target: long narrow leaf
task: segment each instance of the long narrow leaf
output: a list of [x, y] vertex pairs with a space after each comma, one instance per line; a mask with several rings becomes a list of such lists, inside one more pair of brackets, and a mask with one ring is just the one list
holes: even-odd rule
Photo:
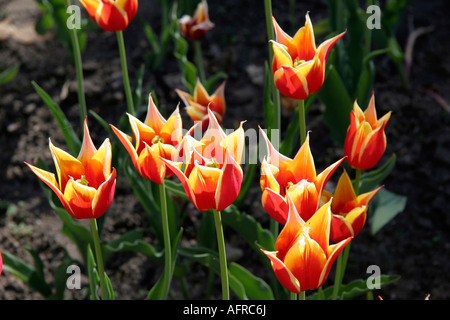
[[37, 83], [33, 81], [32, 84], [34, 88], [43, 101], [49, 108], [54, 117], [58, 124], [66, 142], [72, 154], [77, 154], [80, 149], [81, 143], [72, 126], [59, 106], [52, 99]]

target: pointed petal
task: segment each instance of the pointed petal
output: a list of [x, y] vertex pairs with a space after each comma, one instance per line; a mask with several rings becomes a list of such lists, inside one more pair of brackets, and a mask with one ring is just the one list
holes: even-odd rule
[[310, 227], [309, 233], [310, 237], [318, 243], [325, 253], [329, 252], [328, 251], [329, 243], [329, 238], [331, 219], [331, 208], [330, 210], [331, 200], [319, 208], [315, 214], [306, 222], [306, 227]]
[[[145, 119], [144, 124], [154, 130], [156, 134], [160, 133], [161, 130], [166, 121], [161, 114], [156, 106], [152, 97], [151, 92], [149, 95], [149, 100], [147, 110], [147, 114]], [[148, 140], [146, 140], [149, 144]]]
[[87, 118], [85, 118], [84, 125], [84, 134], [80, 152], [77, 158], [83, 165], [84, 166], [86, 166], [86, 164], [90, 159], [97, 151], [97, 150], [91, 138], [87, 124]]
[[69, 204], [64, 197], [63, 193], [60, 190], [54, 174], [41, 169], [31, 165], [25, 162], [26, 165], [31, 169], [33, 173], [37, 175], [39, 179], [40, 179], [56, 194], [59, 199], [61, 203], [69, 214], [73, 216], [74, 214], [71, 209]]
[[300, 100], [304, 100], [310, 95], [309, 91], [308, 84], [307, 80], [303, 74], [295, 68], [285, 65], [280, 67], [274, 74], [274, 78], [275, 84], [280, 93], [287, 97], [294, 99]]
[[296, 184], [288, 188], [287, 192], [295, 205], [297, 211], [303, 220], [305, 221], [309, 220], [311, 216], [315, 213], [320, 203], [320, 198], [316, 188], [315, 184], [304, 179]]
[[306, 139], [297, 153], [288, 169], [290, 180], [291, 182], [296, 183], [304, 179], [310, 182], [314, 182], [316, 179], [316, 171], [314, 161], [309, 144], [309, 133], [307, 133]]
[[313, 26], [308, 13], [307, 13], [305, 17], [305, 25], [299, 29], [293, 38], [293, 43], [296, 44], [296, 55], [299, 59], [307, 61], [313, 59], [316, 52], [315, 36], [314, 35]]
[[277, 42], [273, 41], [272, 42], [273, 54], [272, 69], [272, 73], [274, 73], [278, 70], [283, 66], [293, 66], [293, 61], [291, 55], [287, 52], [287, 47]]
[[85, 174], [86, 178], [89, 182], [89, 185], [97, 189], [111, 174], [112, 152], [111, 145], [109, 139], [106, 139], [96, 153], [92, 156], [86, 164], [85, 169]]
[[56, 168], [59, 185], [59, 189], [64, 192], [66, 185], [67, 181], [72, 177], [76, 179], [80, 178], [84, 173], [84, 168], [81, 162], [68, 153], [61, 149], [54, 146], [50, 140], [49, 144], [53, 160]]
[[289, 212], [289, 207], [287, 202], [285, 198], [283, 197], [277, 192], [269, 188], [265, 188], [262, 195], [262, 204], [267, 213], [271, 216], [272, 220], [273, 219], [284, 226], [286, 224]]
[[165, 144], [170, 144], [176, 146], [181, 142], [183, 136], [182, 125], [182, 121], [181, 116], [179, 112], [179, 107], [177, 107], [162, 127], [159, 132], [159, 136], [163, 139]]
[[287, 253], [283, 261], [286, 266], [299, 281], [302, 290], [314, 290], [318, 288], [318, 284], [324, 265], [326, 264], [327, 258], [325, 253], [316, 241], [310, 238], [306, 230], [294, 243]]
[[280, 233], [277, 239], [275, 244], [275, 248], [278, 252], [278, 257], [282, 260], [284, 260], [284, 256], [297, 238], [302, 232], [302, 229], [305, 224], [304, 220], [302, 220], [295, 207], [295, 205], [289, 195], [287, 193], [286, 197], [288, 204], [288, 215], [286, 223]]
[[345, 159], [345, 156], [328, 167], [318, 175], [315, 181], [315, 184], [319, 194], [323, 194], [322, 193], [328, 181], [335, 171]]
[[195, 195], [196, 203], [196, 207], [201, 211], [205, 211], [216, 208], [216, 192], [218, 185], [219, 178], [221, 173], [221, 170], [217, 168], [212, 168], [196, 164], [192, 170], [188, 178], [189, 184], [192, 190]]
[[275, 192], [279, 194], [282, 192], [281, 188], [276, 178], [278, 176], [279, 170], [277, 167], [270, 164], [264, 158], [261, 164], [261, 171], [260, 182], [261, 190], [263, 191], [267, 188], [271, 189]]
[[216, 210], [221, 211], [225, 209], [235, 201], [240, 192], [243, 178], [243, 173], [242, 169], [237, 161], [232, 157], [228, 151], [226, 151], [226, 155], [225, 162], [223, 166], [218, 180], [217, 187], [215, 195], [216, 206]]
[[181, 170], [182, 164], [184, 163], [171, 161], [163, 158], [161, 158], [161, 159], [171, 171], [175, 174], [182, 184], [187, 195], [193, 205], [198, 208], [197, 203], [196, 196], [193, 191], [192, 187], [191, 187], [188, 179], [185, 175]]
[[296, 293], [300, 293], [302, 291], [300, 287], [300, 283], [285, 265], [278, 257], [277, 259], [277, 253], [263, 250], [261, 250], [270, 260], [275, 274], [280, 283], [287, 289], [292, 292]]
[[92, 203], [93, 218], [98, 218], [102, 216], [110, 206], [114, 198], [116, 182], [116, 178], [117, 174], [114, 167], [110, 175], [103, 184], [101, 184], [96, 193]]
[[341, 215], [337, 214], [333, 214], [330, 229], [330, 238], [332, 242], [337, 243], [348, 238], [349, 237], [353, 237], [355, 234], [352, 225]]
[[327, 278], [333, 264], [336, 259], [345, 247], [352, 239], [351, 237], [348, 238], [336, 244], [329, 247], [328, 258], [326, 263], [323, 269], [318, 283], [318, 287], [322, 286]]
[[131, 142], [132, 138], [118, 129], [114, 126], [110, 124], [110, 126], [114, 132], [129, 154], [134, 166], [140, 174], [141, 171], [138, 160], [138, 155], [134, 147]]
[[64, 191], [64, 197], [69, 204], [73, 212], [75, 218], [80, 219], [93, 218], [92, 202], [96, 194], [97, 190], [91, 187], [76, 182], [72, 177], [67, 183], [66, 187]]

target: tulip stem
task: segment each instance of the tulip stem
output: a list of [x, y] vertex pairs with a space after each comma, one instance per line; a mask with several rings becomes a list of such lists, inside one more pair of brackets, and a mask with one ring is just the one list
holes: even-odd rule
[[126, 53], [124, 39], [123, 35], [123, 31], [118, 31], [116, 32], [118, 44], [120, 56], [122, 72], [123, 76], [124, 87], [126, 96], [128, 111], [131, 115], [135, 115], [134, 104], [131, 90], [128, 72], [127, 63]]
[[[87, 111], [84, 88], [82, 63], [81, 52], [78, 40], [76, 28], [68, 28], [71, 40], [74, 60], [77, 79], [79, 107], [80, 108], [79, 112], [80, 114], [81, 128], [83, 128], [84, 123], [87, 113]], [[71, 5], [70, 0], [66, 0], [66, 6], [68, 7]]]
[[[271, 79], [271, 88], [273, 101], [274, 115], [273, 124], [274, 128], [272, 129], [280, 130], [281, 124], [281, 109], [280, 94], [274, 83], [272, 73], [270, 73], [269, 76]], [[271, 0], [264, 0], [265, 8], [265, 16], [266, 24], [268, 39], [270, 41], [275, 40], [275, 34], [272, 21], [272, 4]], [[269, 45], [269, 63], [272, 63], [273, 59], [273, 49], [271, 45]]]
[[95, 218], [91, 218], [93, 219], [90, 219], [91, 230], [93, 237], [95, 249], [99, 279], [100, 279], [101, 295], [102, 300], [108, 300], [110, 299], [106, 284], [102, 253], [101, 248], [99, 235], [97, 221]]
[[166, 299], [168, 295], [169, 290], [171, 281], [172, 265], [172, 261], [171, 246], [168, 217], [165, 184], [164, 179], [161, 185], [159, 185], [161, 208], [162, 222], [164, 238], [165, 256], [164, 282], [164, 287], [162, 299]]
[[219, 255], [220, 265], [221, 280], [222, 286], [222, 300], [230, 300], [229, 291], [229, 285], [227, 265], [227, 261], [225, 247], [225, 243], [221, 218], [221, 212], [217, 210], [213, 209], [216, 230]]
[[355, 169], [355, 174], [354, 187], [355, 195], [358, 196], [359, 192], [360, 185], [361, 171], [360, 169]]
[[197, 67], [198, 74], [200, 79], [201, 83], [205, 85], [206, 78], [204, 69], [203, 60], [202, 54], [201, 41], [193, 41], [194, 43], [195, 58]]
[[305, 107], [304, 100], [298, 100], [299, 122], [300, 138], [300, 142], [302, 146], [305, 141], [306, 139], [306, 128], [305, 111]]
[[340, 287], [342, 283], [348, 259], [350, 248], [350, 242], [339, 255], [337, 259], [337, 266], [336, 270], [335, 279], [332, 296], [332, 300], [336, 300], [338, 298], [339, 294]]

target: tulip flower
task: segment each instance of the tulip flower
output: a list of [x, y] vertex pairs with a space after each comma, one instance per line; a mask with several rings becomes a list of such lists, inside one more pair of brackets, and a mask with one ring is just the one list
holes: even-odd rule
[[339, 242], [349, 237], [355, 237], [360, 233], [365, 224], [369, 204], [374, 197], [382, 187], [380, 187], [374, 190], [357, 196], [352, 183], [345, 169], [337, 184], [334, 195], [327, 191], [324, 191], [322, 201], [325, 203], [331, 200], [331, 211], [333, 215], [331, 223], [330, 240], [335, 243]]
[[180, 31], [184, 38], [188, 40], [199, 41], [204, 39], [207, 32], [215, 26], [209, 19], [208, 6], [206, 0], [202, 0], [198, 5], [192, 17], [188, 15], [183, 15], [179, 20], [179, 25]]
[[308, 14], [306, 14], [306, 19], [305, 26], [299, 29], [296, 33], [293, 38], [284, 32], [272, 16], [276, 39], [272, 44], [274, 55], [272, 66], [275, 84], [281, 94], [294, 99], [303, 100], [320, 89], [324, 81], [326, 62], [330, 51], [335, 44], [345, 33], [345, 32], [325, 41], [317, 49], [316, 47], [313, 26]]
[[50, 142], [50, 148], [57, 172], [57, 178], [51, 173], [26, 163], [29, 167], [58, 197], [64, 207], [71, 216], [78, 219], [99, 218], [104, 214], [111, 204], [114, 196], [116, 181], [116, 170], [111, 168], [111, 162], [112, 156], [110, 140], [106, 139], [98, 150], [95, 147], [90, 136], [86, 119], [84, 125], [84, 136], [81, 149], [77, 158], [56, 147]]
[[353, 239], [350, 237], [336, 244], [329, 245], [329, 237], [331, 218], [331, 201], [324, 204], [306, 223], [300, 216], [295, 207], [293, 200], [288, 195], [289, 212], [286, 224], [280, 233], [275, 244], [275, 251], [268, 251], [262, 250], [270, 260], [274, 271], [277, 278], [285, 288], [294, 293], [299, 293], [309, 290], [314, 290], [322, 286], [326, 280], [333, 263], [345, 246]]
[[205, 132], [209, 125], [208, 108], [213, 112], [219, 124], [222, 124], [223, 117], [226, 107], [224, 94], [225, 82], [220, 85], [212, 95], [210, 96], [198, 78], [197, 80], [193, 95], [175, 88], [175, 90], [186, 106], [186, 111], [193, 121], [202, 121], [202, 130]]
[[83, 5], [94, 22], [102, 28], [103, 30], [111, 32], [122, 31], [126, 28], [136, 15], [138, 7], [138, 0], [80, 0], [81, 4]]
[[243, 178], [243, 173], [240, 163], [243, 151], [244, 139], [244, 132], [242, 126], [242, 122], [238, 129], [228, 135], [222, 130], [213, 112], [208, 109], [210, 122], [208, 130], [204, 133], [203, 138], [199, 141], [195, 140], [192, 136], [186, 135], [180, 146], [186, 162], [184, 171], [181, 171], [182, 162], [162, 159], [180, 180], [190, 200], [198, 210], [203, 211], [213, 209], [221, 211], [233, 203], [239, 193]]
[[340, 159], [328, 167], [317, 176], [313, 157], [309, 145], [309, 135], [293, 159], [284, 156], [277, 151], [270, 142], [264, 132], [261, 129], [268, 151], [268, 157], [263, 160], [261, 167], [260, 185], [263, 193], [262, 198], [262, 203], [264, 208], [273, 219], [284, 225], [288, 217], [289, 210], [289, 206], [286, 198], [288, 193], [301, 217], [306, 221], [314, 214], [319, 207], [323, 191], [326, 184], [331, 176], [344, 159]]
[[133, 115], [128, 114], [129, 120], [135, 141], [135, 145], [132, 144], [132, 138], [114, 126], [110, 125], [114, 132], [128, 152], [135, 167], [141, 176], [158, 184], [162, 184], [163, 180], [173, 175], [172, 170], [166, 168], [165, 164], [160, 158], [172, 159], [175, 156], [176, 148], [182, 139], [182, 120], [177, 107], [170, 117], [166, 120], [161, 115], [150, 94], [146, 118], [143, 123]]
[[372, 94], [369, 104], [366, 110], [363, 112], [355, 100], [352, 112], [350, 114], [350, 124], [347, 131], [344, 146], [344, 152], [347, 157], [347, 161], [352, 168], [363, 170], [369, 169], [375, 166], [379, 161], [386, 149], [386, 141], [385, 128], [390, 117], [391, 111], [386, 114], [381, 118], [377, 119], [374, 94]]

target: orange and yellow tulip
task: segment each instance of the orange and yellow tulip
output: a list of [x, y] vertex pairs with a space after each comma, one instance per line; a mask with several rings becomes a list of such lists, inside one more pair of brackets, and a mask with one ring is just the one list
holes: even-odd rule
[[198, 78], [197, 80], [193, 95], [175, 88], [175, 90], [186, 106], [186, 111], [190, 117], [194, 122], [198, 121], [202, 121], [202, 130], [205, 132], [209, 125], [208, 108], [213, 112], [216, 117], [219, 124], [222, 124], [223, 117], [226, 108], [224, 92], [225, 86], [225, 81], [220, 85], [212, 95], [210, 96]]
[[138, 6], [138, 0], [80, 0], [81, 4], [83, 5], [94, 22], [102, 28], [103, 30], [111, 32], [122, 31], [127, 28], [129, 24], [134, 18], [137, 12]]
[[347, 161], [352, 168], [363, 170], [369, 169], [373, 167], [378, 163], [385, 151], [387, 143], [386, 141], [385, 128], [390, 118], [391, 111], [386, 114], [381, 118], [377, 119], [374, 94], [372, 94], [369, 104], [366, 110], [363, 112], [355, 100], [353, 108], [350, 114], [350, 124], [347, 131], [344, 146], [344, 152], [347, 157]]
[[132, 138], [114, 126], [110, 125], [114, 132], [128, 152], [135, 167], [141, 176], [158, 184], [162, 184], [165, 178], [173, 176], [173, 172], [169, 169], [167, 169], [165, 164], [160, 158], [171, 159], [176, 156], [176, 149], [178, 145], [182, 140], [183, 135], [182, 128], [182, 121], [178, 107], [166, 121], [158, 110], [150, 93], [147, 114], [144, 122], [142, 122], [131, 114], [128, 114], [130, 126], [134, 135], [135, 145], [132, 144]]
[[324, 191], [322, 201], [325, 203], [331, 200], [331, 211], [333, 214], [331, 225], [330, 236], [331, 241], [335, 243], [339, 242], [349, 237], [354, 237], [359, 234], [365, 225], [368, 207], [370, 202], [382, 187], [380, 187], [374, 190], [357, 196], [354, 190], [353, 185], [345, 169], [336, 186], [334, 195], [327, 191]]
[[306, 222], [301, 218], [296, 209], [292, 199], [288, 195], [289, 212], [287, 222], [277, 238], [275, 245], [275, 251], [270, 251], [262, 250], [270, 260], [274, 271], [277, 278], [285, 288], [294, 293], [300, 293], [306, 290], [315, 290], [323, 285], [335, 260], [347, 244], [351, 241], [351, 237], [332, 245], [329, 244], [329, 236], [331, 220], [331, 212], [330, 208], [331, 202], [325, 204]]
[[184, 165], [182, 161], [171, 161], [166, 159], [162, 159], [166, 164], [175, 174], [181, 182], [187, 195], [192, 203], [198, 210], [203, 211], [214, 209], [218, 211], [222, 211], [234, 202], [239, 194], [243, 178], [243, 173], [240, 163], [243, 151], [244, 141], [244, 132], [241, 124], [238, 129], [228, 135], [222, 130], [213, 112], [209, 110], [210, 125], [200, 141], [195, 140], [191, 135], [186, 135], [180, 146], [185, 162], [185, 167], [183, 172], [180, 168]]
[[346, 31], [324, 42], [317, 48], [316, 47], [313, 26], [308, 14], [306, 14], [306, 19], [305, 26], [299, 29], [292, 38], [281, 29], [274, 17], [272, 17], [276, 38], [272, 43], [274, 55], [272, 65], [272, 69], [275, 84], [281, 94], [292, 99], [303, 100], [320, 89], [324, 81], [326, 62], [330, 51], [337, 41], [344, 35]]
[[210, 29], [214, 27], [214, 24], [210, 21], [209, 17], [207, 1], [206, 0], [202, 0], [198, 5], [192, 17], [188, 15], [183, 15], [179, 20], [179, 26], [182, 36], [188, 40], [199, 41], [205, 38], [206, 34]]
[[268, 153], [268, 157], [262, 160], [261, 169], [260, 185], [263, 193], [262, 198], [262, 204], [264, 208], [271, 217], [278, 222], [284, 225], [288, 217], [289, 209], [288, 203], [286, 198], [287, 194], [291, 197], [301, 217], [306, 221], [314, 214], [319, 207], [323, 191], [326, 184], [331, 176], [344, 159], [344, 157], [331, 165], [317, 176], [314, 161], [309, 145], [309, 133], [305, 141], [293, 159], [291, 159], [279, 153], [272, 145], [263, 131], [261, 131], [266, 142]]
[[106, 139], [98, 150], [95, 147], [90, 136], [86, 119], [84, 125], [84, 136], [81, 149], [77, 158], [56, 147], [50, 142], [50, 148], [57, 172], [57, 178], [51, 173], [26, 163], [30, 168], [58, 197], [64, 207], [71, 216], [78, 219], [98, 218], [102, 216], [112, 203], [115, 191], [116, 179], [116, 170], [111, 168], [112, 152], [110, 141]]

